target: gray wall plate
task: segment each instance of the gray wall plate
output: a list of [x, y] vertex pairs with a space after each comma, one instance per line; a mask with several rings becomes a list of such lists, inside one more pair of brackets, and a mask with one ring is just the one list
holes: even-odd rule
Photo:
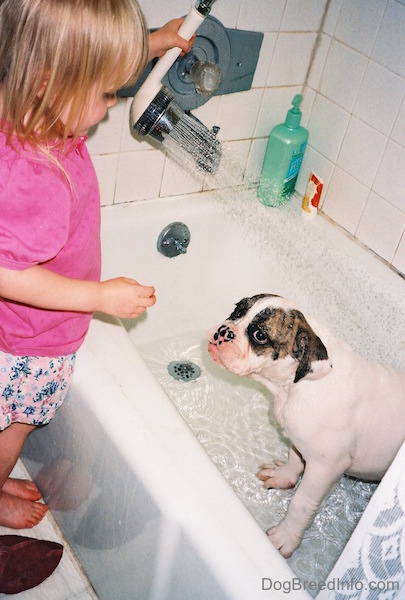
[[[213, 62], [220, 67], [223, 78], [218, 90], [211, 95], [219, 95], [248, 90], [251, 87], [263, 39], [263, 33], [225, 28], [218, 20], [208, 15], [199, 28], [191, 51], [186, 55], [177, 59], [163, 79], [161, 83], [170, 89], [174, 99], [184, 111], [192, 110], [204, 104], [212, 96], [205, 96], [197, 93], [193, 82], [188, 72], [188, 65], [190, 61], [198, 60]], [[149, 74], [155, 63], [151, 62], [145, 69], [135, 85], [119, 90], [117, 95], [121, 97], [134, 96], [141, 85]]]

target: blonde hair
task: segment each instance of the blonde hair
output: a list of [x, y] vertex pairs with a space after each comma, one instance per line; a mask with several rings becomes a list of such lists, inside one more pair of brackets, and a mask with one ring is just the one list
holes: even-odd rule
[[[77, 128], [81, 118], [88, 95], [95, 90], [100, 93], [118, 89], [135, 81], [144, 67], [148, 52], [147, 31], [143, 15], [136, 0], [3, 0], [0, 4], [0, 86], [2, 102], [1, 119], [5, 123], [9, 144], [14, 134], [23, 144], [27, 142], [34, 147], [42, 148], [65, 142], [68, 136], [78, 137]], [[59, 117], [70, 106], [69, 114], [63, 127]]]

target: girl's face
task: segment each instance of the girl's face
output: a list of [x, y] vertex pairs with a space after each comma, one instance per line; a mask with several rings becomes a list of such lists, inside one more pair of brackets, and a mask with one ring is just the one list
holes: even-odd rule
[[[106, 114], [108, 109], [117, 104], [117, 98], [115, 92], [110, 89], [101, 93], [95, 86], [89, 94], [88, 98], [85, 104], [83, 112], [79, 123], [75, 123], [75, 129], [77, 129], [79, 135], [85, 135], [90, 128], [100, 122]], [[60, 118], [62, 123], [66, 124], [70, 109], [70, 104], [62, 114]]]

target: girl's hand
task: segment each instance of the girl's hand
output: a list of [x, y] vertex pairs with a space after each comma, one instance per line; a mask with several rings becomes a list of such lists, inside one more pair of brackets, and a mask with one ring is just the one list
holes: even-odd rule
[[123, 277], [102, 281], [100, 287], [100, 303], [96, 310], [114, 316], [122, 318], [136, 318], [156, 303], [155, 291], [154, 287], [141, 285], [136, 280]]
[[194, 41], [195, 35], [188, 41], [178, 35], [178, 31], [185, 18], [178, 18], [170, 21], [165, 25], [159, 29], [149, 34], [149, 61], [155, 58], [163, 56], [168, 50], [174, 47], [178, 47], [182, 49], [182, 54], [189, 52]]

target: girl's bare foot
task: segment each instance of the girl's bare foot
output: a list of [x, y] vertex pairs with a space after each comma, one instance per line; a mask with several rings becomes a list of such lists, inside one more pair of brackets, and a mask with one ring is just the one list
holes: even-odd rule
[[0, 494], [0, 525], [3, 526], [15, 529], [22, 529], [34, 527], [36, 525], [41, 521], [48, 509], [48, 505], [18, 497], [2, 491]]
[[15, 496], [24, 499], [34, 501], [41, 499], [42, 495], [37, 486], [33, 481], [29, 480], [18, 479], [12, 478], [8, 478], [5, 482], [2, 489], [3, 491], [12, 496]]

